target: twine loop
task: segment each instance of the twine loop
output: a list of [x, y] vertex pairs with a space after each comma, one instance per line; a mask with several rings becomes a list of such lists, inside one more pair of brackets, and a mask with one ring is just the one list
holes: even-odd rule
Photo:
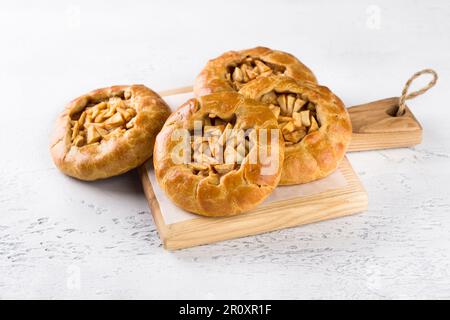
[[[438, 75], [434, 70], [430, 69], [425, 69], [415, 73], [405, 84], [401, 95], [399, 99], [399, 106], [395, 116], [402, 116], [405, 112], [405, 101], [416, 97], [424, 93], [434, 86], [438, 79]], [[423, 74], [432, 74], [433, 78], [426, 86], [419, 90], [408, 93], [408, 90], [412, 82]]]

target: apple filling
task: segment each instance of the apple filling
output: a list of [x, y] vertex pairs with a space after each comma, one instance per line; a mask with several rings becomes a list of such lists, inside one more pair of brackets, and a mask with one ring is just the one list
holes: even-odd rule
[[71, 134], [71, 141], [72, 145], [79, 147], [101, 142], [104, 139], [110, 139], [122, 135], [128, 130], [134, 127], [136, 118], [136, 110], [133, 108], [129, 95], [126, 100], [125, 96], [114, 96], [104, 100], [88, 103], [83, 110], [70, 116]]
[[242, 162], [250, 150], [250, 137], [245, 135], [245, 132], [241, 129], [234, 128], [235, 120], [225, 120], [218, 117], [214, 114], [210, 114], [203, 120], [201, 132], [194, 132], [191, 136], [191, 161], [187, 166], [192, 169], [194, 174], [207, 177], [215, 184], [219, 184], [220, 177], [234, 170], [238, 170]]
[[260, 77], [274, 75], [283, 74], [285, 71], [285, 67], [269, 63], [256, 58], [248, 57], [238, 64], [227, 68], [226, 78], [231, 84], [234, 89], [238, 91], [245, 84], [250, 81]]
[[269, 105], [269, 107], [276, 117], [286, 145], [293, 145], [298, 143], [309, 133], [319, 130], [320, 124], [317, 114], [316, 105], [305, 97], [295, 93], [287, 93], [285, 92], [279, 93], [272, 91], [260, 97], [261, 101]]

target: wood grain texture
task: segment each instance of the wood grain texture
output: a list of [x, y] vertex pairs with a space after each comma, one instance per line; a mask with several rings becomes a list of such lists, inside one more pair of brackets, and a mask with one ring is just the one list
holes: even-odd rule
[[393, 97], [351, 107], [348, 110], [351, 118], [353, 130], [352, 139], [348, 151], [363, 151], [392, 148], [409, 147], [419, 144], [422, 140], [422, 127], [407, 106], [404, 115], [396, 117], [392, 115], [398, 106], [398, 97]]
[[344, 216], [366, 210], [368, 205], [366, 193], [348, 161], [344, 159], [339, 169], [342, 173], [346, 181], [346, 186], [314, 195], [300, 197], [261, 205], [251, 212], [231, 217], [216, 218], [208, 217], [200, 217], [190, 220], [167, 225], [164, 220], [148, 176], [146, 165], [140, 167], [139, 171], [144, 190], [162, 241], [165, 248], [169, 250], [173, 250], [211, 243], [224, 240], [247, 236], [320, 221]]
[[193, 91], [193, 87], [191, 86], [184, 86], [186, 87], [181, 87], [177, 88], [169, 89], [161, 91], [158, 92], [160, 96], [164, 97], [165, 96], [169, 96], [179, 94], [188, 93]]

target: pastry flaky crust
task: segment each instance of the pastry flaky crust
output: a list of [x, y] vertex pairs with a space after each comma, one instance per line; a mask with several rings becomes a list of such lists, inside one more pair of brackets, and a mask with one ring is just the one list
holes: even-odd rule
[[274, 50], [264, 47], [255, 47], [255, 48], [238, 51], [229, 51], [216, 58], [209, 61], [195, 80], [194, 85], [194, 95], [200, 96], [216, 92], [227, 91], [236, 91], [226, 77], [227, 69], [230, 67], [235, 66], [242, 62], [245, 58], [249, 57], [256, 58], [266, 63], [279, 66], [285, 68], [284, 75], [291, 77], [298, 80], [305, 80], [313, 82], [317, 82], [316, 78], [312, 71], [295, 57], [291, 54], [280, 51]]
[[[206, 216], [232, 216], [250, 210], [263, 201], [273, 190], [277, 185], [280, 179], [284, 153], [284, 143], [279, 131], [276, 119], [270, 111], [263, 105], [233, 92], [223, 92], [189, 100], [170, 116], [156, 139], [153, 159], [156, 177], [160, 186], [174, 203], [187, 211]], [[245, 129], [254, 128], [258, 133], [260, 129], [276, 130], [279, 138], [277, 142], [280, 152], [273, 151], [274, 157], [263, 163], [259, 161], [255, 163], [250, 162], [248, 154], [244, 159], [241, 164], [231, 171], [220, 176], [220, 182], [211, 183], [211, 176], [198, 176], [186, 163], [175, 164], [171, 156], [179, 142], [173, 141], [172, 136], [177, 129], [185, 129], [191, 131], [194, 125], [194, 121], [200, 121], [212, 113], [224, 120], [235, 118], [235, 128]], [[268, 173], [263, 173], [263, 166], [269, 166], [274, 165], [275, 170]], [[258, 148], [253, 147], [249, 153], [256, 152]]]
[[[68, 104], [62, 114], [58, 117], [53, 135], [50, 149], [53, 160], [57, 167], [65, 174], [82, 180], [94, 180], [106, 178], [124, 173], [140, 165], [151, 156], [156, 136], [171, 112], [169, 107], [157, 93], [142, 85], [132, 85], [130, 86], [116, 86], [95, 90], [77, 98]], [[87, 106], [107, 100], [113, 97], [128, 97], [130, 108], [134, 109], [135, 117], [133, 127], [127, 130], [123, 134], [89, 144], [78, 147], [71, 142], [73, 116], [84, 111]]]
[[318, 121], [320, 125], [317, 131], [308, 133], [300, 142], [292, 145], [286, 145], [285, 152], [285, 157], [280, 185], [300, 184], [310, 182], [327, 176], [335, 170], [343, 158], [350, 142], [352, 131], [350, 118], [342, 101], [326, 87], [305, 81], [301, 82], [282, 76], [272, 76], [258, 79], [246, 85], [238, 92], [257, 101], [265, 94], [271, 91], [278, 93], [288, 93], [299, 94], [306, 99], [315, 104]]

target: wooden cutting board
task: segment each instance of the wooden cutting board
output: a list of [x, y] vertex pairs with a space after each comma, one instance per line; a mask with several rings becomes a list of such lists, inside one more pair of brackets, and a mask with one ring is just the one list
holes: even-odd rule
[[[280, 229], [331, 219], [361, 212], [367, 209], [368, 203], [367, 194], [346, 157], [336, 172], [330, 176], [315, 182], [297, 186], [281, 186], [264, 202], [253, 211], [238, 216], [218, 218], [204, 217], [188, 213], [172, 204], [159, 187], [154, 177], [151, 159], [139, 169], [142, 185], [161, 239], [165, 248], [169, 250], [174, 250], [257, 234]], [[411, 146], [421, 142], [422, 128], [408, 108], [404, 116], [398, 117], [391, 116], [399, 98], [390, 98], [349, 108], [349, 112], [353, 126], [353, 136], [349, 151], [358, 151]], [[174, 110], [191, 96], [192, 86], [160, 92]]]
[[[235, 238], [242, 237], [295, 226], [344, 216], [364, 211], [368, 205], [367, 194], [347, 159], [345, 159], [335, 174], [320, 181], [301, 186], [282, 186], [277, 188], [275, 192], [281, 194], [292, 187], [296, 189], [287, 191], [291, 197], [277, 197], [273, 200], [269, 199], [252, 211], [238, 216], [216, 218], [199, 216], [185, 212], [175, 207], [166, 197], [155, 181], [151, 161], [139, 169], [144, 191], [146, 196], [161, 239], [165, 248], [171, 250], [180, 249]], [[315, 183], [325, 183], [325, 186], [314, 186]]]

